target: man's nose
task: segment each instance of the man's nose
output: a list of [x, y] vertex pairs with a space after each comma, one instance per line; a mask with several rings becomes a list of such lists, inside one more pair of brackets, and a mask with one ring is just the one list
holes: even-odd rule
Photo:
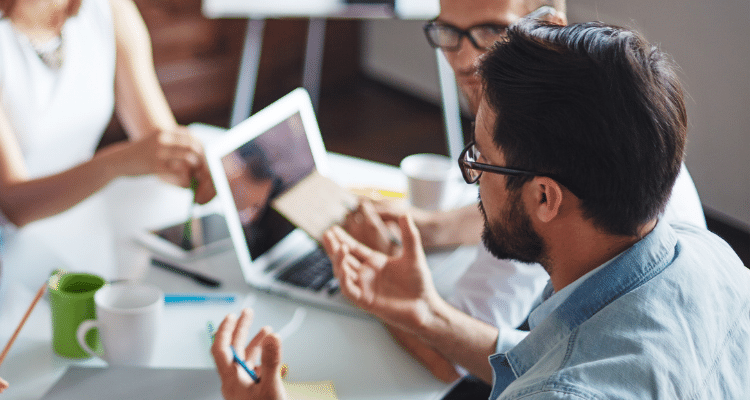
[[459, 47], [457, 50], [450, 52], [455, 61], [456, 68], [458, 73], [474, 73], [479, 57], [485, 52], [475, 48], [468, 37], [462, 37], [459, 43]]

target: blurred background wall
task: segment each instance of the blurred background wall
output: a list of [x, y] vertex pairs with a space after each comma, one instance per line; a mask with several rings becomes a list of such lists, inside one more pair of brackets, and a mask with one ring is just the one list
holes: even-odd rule
[[[659, 44], [661, 49], [672, 55], [681, 69], [680, 75], [689, 96], [687, 100], [690, 124], [686, 163], [694, 180], [707, 213], [750, 232], [750, 43], [747, 39], [746, 29], [750, 14], [750, 0], [701, 1], [697, 0], [638, 0], [624, 1], [602, 0], [568, 0], [568, 15], [570, 22], [598, 20], [638, 29], [653, 43]], [[430, 101], [438, 102], [439, 95], [434, 55], [422, 36], [421, 23], [414, 21], [377, 21], [363, 23], [363, 70], [371, 77], [386, 82]]]

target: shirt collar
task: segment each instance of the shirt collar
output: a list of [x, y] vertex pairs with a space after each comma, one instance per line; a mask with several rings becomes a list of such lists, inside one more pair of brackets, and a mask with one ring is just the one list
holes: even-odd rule
[[532, 310], [529, 316], [529, 327], [532, 329], [537, 326], [571, 295], [584, 281], [604, 268], [619, 256], [618, 255], [596, 268], [588, 272], [573, 282], [569, 284], [559, 291], [555, 293], [550, 279], [543, 292], [542, 297], [543, 302], [539, 306]]
[[554, 346], [582, 323], [611, 302], [645, 283], [665, 269], [669, 264], [673, 257], [677, 240], [673, 229], [665, 222], [659, 222], [651, 233], [609, 262], [597, 269], [590, 275], [581, 280], [577, 286], [533, 329], [529, 333], [527, 337], [505, 354], [505, 362], [516, 377], [521, 376]]

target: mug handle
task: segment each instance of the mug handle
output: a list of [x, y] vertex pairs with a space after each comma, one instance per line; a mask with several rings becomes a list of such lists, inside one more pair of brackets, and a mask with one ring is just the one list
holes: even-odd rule
[[85, 352], [92, 356], [96, 357], [101, 358], [101, 355], [96, 353], [90, 348], [86, 342], [85, 337], [88, 332], [89, 331], [94, 328], [98, 328], [101, 332], [101, 325], [100, 321], [96, 320], [85, 320], [78, 327], [76, 336], [78, 343]]

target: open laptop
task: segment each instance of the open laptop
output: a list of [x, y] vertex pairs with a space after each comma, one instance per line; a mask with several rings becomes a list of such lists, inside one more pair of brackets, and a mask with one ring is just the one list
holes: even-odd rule
[[343, 298], [333, 274], [330, 261], [318, 243], [272, 208], [271, 201], [316, 171], [324, 176], [328, 174], [327, 156], [308, 93], [300, 87], [226, 132], [221, 138], [210, 143], [206, 151], [206, 157], [217, 192], [217, 196], [223, 207], [228, 229], [245, 281], [253, 287], [341, 311], [361, 313]]

